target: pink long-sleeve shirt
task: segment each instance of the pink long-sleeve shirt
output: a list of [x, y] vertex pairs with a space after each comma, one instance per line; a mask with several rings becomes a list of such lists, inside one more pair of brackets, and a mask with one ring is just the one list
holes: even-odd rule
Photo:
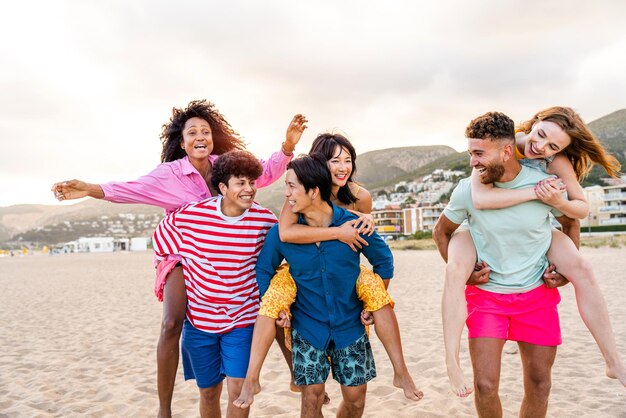
[[[211, 194], [204, 179], [185, 156], [184, 158], [158, 165], [153, 171], [133, 181], [125, 182], [112, 182], [100, 185], [105, 195], [103, 199], [111, 202], [119, 203], [147, 204], [164, 208], [167, 214], [187, 204], [209, 198]], [[287, 156], [281, 150], [272, 154], [268, 161], [260, 160], [263, 166], [263, 175], [256, 181], [257, 187], [261, 188], [271, 184], [279, 178], [286, 170], [286, 166], [293, 156]], [[209, 155], [209, 161], [213, 164], [219, 155]]]

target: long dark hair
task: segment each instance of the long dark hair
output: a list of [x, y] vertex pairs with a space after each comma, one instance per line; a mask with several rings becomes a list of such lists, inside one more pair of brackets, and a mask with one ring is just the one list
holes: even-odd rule
[[352, 192], [349, 186], [352, 181], [353, 183], [353, 177], [356, 173], [357, 169], [356, 164], [356, 152], [353, 146], [347, 138], [340, 134], [324, 133], [317, 136], [312, 145], [309, 154], [319, 153], [325, 157], [326, 162], [337, 156], [336, 155], [337, 146], [340, 150], [343, 148], [349, 152], [352, 160], [352, 170], [345, 185], [339, 188], [336, 198], [345, 205], [353, 205], [358, 199]]
[[213, 145], [212, 154], [219, 155], [232, 150], [241, 150], [245, 149], [245, 145], [238, 133], [234, 131], [221, 113], [216, 108], [214, 104], [205, 100], [195, 100], [190, 102], [185, 109], [177, 108], [172, 108], [172, 115], [168, 123], [163, 125], [160, 137], [162, 144], [161, 162], [170, 162], [185, 157], [186, 153], [181, 147], [181, 143], [183, 139], [182, 131], [187, 120], [196, 117], [203, 119], [208, 123], [212, 131]]

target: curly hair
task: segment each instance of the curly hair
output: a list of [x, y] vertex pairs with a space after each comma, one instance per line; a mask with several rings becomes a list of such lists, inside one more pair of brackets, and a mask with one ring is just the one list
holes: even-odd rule
[[263, 166], [253, 154], [247, 151], [241, 150], [234, 150], [222, 154], [214, 163], [212, 169], [211, 181], [212, 185], [215, 189], [219, 190], [219, 184], [223, 182], [226, 186], [231, 177], [246, 177], [251, 180], [256, 180], [263, 174]]
[[607, 152], [597, 138], [574, 110], [568, 107], [554, 106], [539, 112], [531, 119], [522, 123], [517, 127], [517, 131], [528, 134], [536, 123], [540, 121], [548, 121], [556, 124], [570, 137], [571, 143], [562, 151], [572, 163], [575, 172], [579, 181], [583, 180], [595, 163], [603, 167], [610, 176], [619, 178], [621, 166], [618, 160]]
[[187, 120], [196, 117], [203, 119], [208, 123], [212, 131], [213, 145], [212, 154], [219, 155], [232, 150], [241, 150], [245, 149], [245, 144], [238, 134], [233, 129], [223, 116], [216, 108], [214, 104], [205, 100], [195, 100], [190, 102], [186, 108], [173, 108], [171, 117], [168, 123], [162, 125], [162, 130], [160, 137], [162, 143], [161, 162], [170, 162], [185, 157], [186, 153], [181, 147], [181, 143], [183, 139], [182, 131]]
[[336, 198], [345, 205], [351, 205], [358, 200], [350, 188], [350, 183], [354, 182], [353, 178], [357, 172], [356, 161], [357, 155], [354, 147], [346, 137], [340, 134], [324, 133], [317, 136], [313, 142], [309, 154], [319, 153], [328, 161], [337, 156], [337, 148], [347, 150], [351, 157], [352, 163], [352, 170], [345, 185], [339, 188]]
[[466, 138], [487, 139], [492, 141], [507, 140], [513, 140], [515, 135], [514, 122], [505, 114], [498, 112], [488, 112], [472, 120], [467, 127], [465, 131]]

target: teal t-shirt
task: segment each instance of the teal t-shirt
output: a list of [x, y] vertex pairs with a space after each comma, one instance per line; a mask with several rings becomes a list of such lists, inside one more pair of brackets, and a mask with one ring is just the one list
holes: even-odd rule
[[[546, 254], [551, 243], [551, 228], [549, 214], [552, 210], [555, 216], [561, 216], [561, 213], [538, 200], [534, 200], [506, 208], [491, 210], [478, 210], [473, 207], [471, 197], [470, 178], [462, 179], [453, 192], [449, 203], [443, 213], [450, 221], [460, 224], [467, 218], [479, 261], [485, 261], [491, 269], [489, 283], [477, 286], [484, 290], [499, 293], [520, 293], [529, 291], [541, 285], [543, 273], [548, 265]], [[504, 183], [494, 183], [497, 187], [511, 189], [520, 189], [532, 187], [539, 181], [551, 176], [541, 171], [521, 165], [521, 170], [514, 180]]]

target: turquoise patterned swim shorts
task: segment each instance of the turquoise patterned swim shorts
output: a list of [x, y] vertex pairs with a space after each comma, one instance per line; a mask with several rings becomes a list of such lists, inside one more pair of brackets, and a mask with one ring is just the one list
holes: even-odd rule
[[364, 334], [349, 346], [341, 349], [335, 349], [332, 340], [327, 350], [321, 350], [312, 346], [310, 342], [303, 338], [296, 329], [292, 329], [292, 357], [295, 385], [309, 385], [325, 383], [332, 367], [333, 377], [340, 385], [352, 387], [362, 385], [376, 377], [375, 363], [368, 336]]

